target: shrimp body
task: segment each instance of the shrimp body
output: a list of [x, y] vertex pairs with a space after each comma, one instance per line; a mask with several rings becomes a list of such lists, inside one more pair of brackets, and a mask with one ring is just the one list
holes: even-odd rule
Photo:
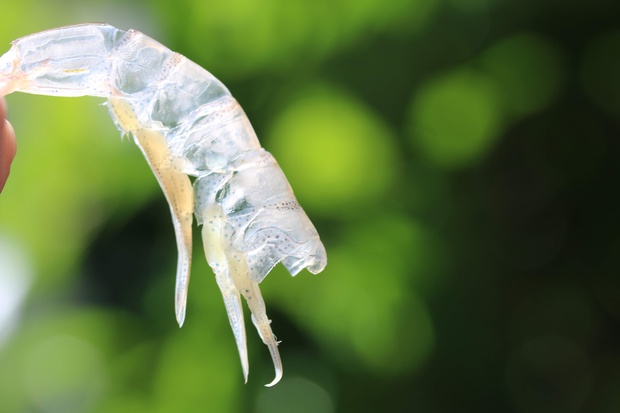
[[[183, 326], [191, 264], [193, 214], [199, 225], [203, 225], [202, 236], [206, 256], [221, 291], [240, 355], [243, 372], [246, 382], [249, 369], [241, 296], [245, 298], [260, 336], [270, 351], [276, 372], [272, 385], [281, 380], [282, 368], [276, 342], [258, 285], [277, 263], [281, 262], [293, 276], [305, 268], [314, 274], [322, 271], [326, 264], [326, 252], [312, 223], [297, 202], [291, 188], [273, 156], [263, 149], [245, 113], [223, 84], [202, 67], [135, 30], [124, 31], [105, 24], [85, 24], [54, 29], [24, 37], [13, 42], [10, 50], [0, 58], [0, 96], [15, 92], [71, 97], [88, 95], [106, 98], [110, 115], [122, 134], [131, 134], [153, 171], [170, 206], [179, 255], [176, 279], [175, 307], [178, 324]], [[189, 176], [196, 178], [192, 186]]]

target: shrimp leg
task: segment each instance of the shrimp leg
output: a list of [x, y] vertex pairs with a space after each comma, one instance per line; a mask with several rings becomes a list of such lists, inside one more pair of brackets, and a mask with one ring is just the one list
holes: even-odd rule
[[160, 131], [141, 127], [133, 110], [126, 100], [110, 98], [107, 103], [111, 113], [121, 130], [131, 132], [137, 145], [143, 153], [155, 175], [162, 189], [170, 207], [176, 237], [178, 252], [175, 298], [175, 311], [178, 324], [182, 326], [184, 322], [191, 266], [192, 246], [192, 231], [194, 200], [194, 192], [189, 177], [181, 171], [170, 154], [164, 135]]
[[224, 236], [224, 215], [221, 207], [213, 203], [206, 208], [204, 214], [205, 220], [202, 231], [203, 243], [206, 258], [216, 276], [216, 281], [222, 294], [232, 330], [234, 335], [241, 361], [244, 378], [246, 383], [249, 372], [249, 366], [247, 350], [247, 342], [244, 324], [244, 317], [240, 297], [238, 290], [230, 276], [228, 261], [222, 243]]
[[273, 381], [265, 386], [270, 387], [279, 382], [283, 374], [283, 370], [278, 348], [278, 344], [270, 326], [271, 321], [266, 314], [266, 307], [257, 283], [247, 276], [250, 272], [244, 254], [234, 248], [226, 231], [225, 215], [221, 206], [213, 203], [206, 207], [203, 213], [205, 220], [202, 232], [205, 251], [207, 259], [216, 274], [216, 279], [224, 298], [225, 303], [241, 360], [244, 376], [247, 382], [248, 368], [246, 336], [240, 299], [240, 294], [244, 296], [252, 315], [252, 320], [257, 329], [262, 340], [268, 346], [274, 366], [276, 375]]
[[275, 377], [273, 381], [265, 386], [270, 387], [279, 382], [283, 374], [283, 370], [278, 348], [279, 343], [274, 335], [270, 326], [271, 322], [268, 318], [266, 312], [266, 307], [257, 283], [247, 276], [249, 271], [243, 254], [233, 252], [229, 252], [228, 258], [230, 273], [237, 289], [244, 297], [252, 314], [251, 318], [263, 342], [269, 349], [275, 371]]

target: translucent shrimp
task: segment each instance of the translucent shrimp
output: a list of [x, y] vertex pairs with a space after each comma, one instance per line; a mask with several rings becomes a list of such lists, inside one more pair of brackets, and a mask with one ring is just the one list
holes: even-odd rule
[[[85, 24], [54, 29], [24, 37], [13, 42], [10, 50], [0, 58], [0, 96], [15, 92], [71, 97], [88, 95], [106, 98], [110, 114], [122, 134], [131, 134], [153, 171], [170, 206], [179, 255], [176, 279], [175, 308], [179, 326], [184, 322], [192, 252], [192, 214], [203, 228], [202, 235], [206, 257], [221, 291], [240, 356], [245, 382], [249, 371], [241, 296], [245, 298], [260, 336], [269, 349], [275, 368], [275, 378], [268, 386], [276, 384], [282, 376], [282, 367], [276, 341], [258, 285], [277, 263], [281, 262], [293, 276], [305, 268], [316, 274], [326, 267], [326, 252], [312, 223], [297, 202], [291, 188], [273, 156], [262, 148], [244, 112], [223, 84], [202, 67], [135, 30], [124, 31], [105, 24]], [[192, 186], [189, 175], [196, 178]]]

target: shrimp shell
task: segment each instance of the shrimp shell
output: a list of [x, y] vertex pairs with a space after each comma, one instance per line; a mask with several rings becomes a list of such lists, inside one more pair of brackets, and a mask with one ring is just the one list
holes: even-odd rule
[[[105, 98], [111, 116], [122, 135], [131, 134], [154, 173], [170, 206], [178, 252], [175, 299], [176, 316], [179, 326], [184, 324], [191, 265], [193, 215], [202, 229], [204, 251], [222, 294], [239, 353], [244, 377], [247, 383], [249, 368], [241, 295], [249, 306], [253, 323], [270, 351], [276, 374], [269, 386], [276, 384], [283, 376], [277, 341], [271, 329], [264, 302], [258, 285], [280, 261], [293, 276], [305, 268], [316, 274], [325, 268], [327, 261], [325, 249], [314, 226], [298, 203], [288, 182], [273, 156], [263, 149], [245, 113], [224, 85], [206, 70], [178, 53], [173, 52], [151, 38], [135, 30], [124, 31], [106, 24], [84, 24], [47, 30], [15, 40], [10, 50], [0, 57], [0, 97], [14, 92], [71, 97], [96, 96]], [[196, 177], [193, 185], [188, 176]]]

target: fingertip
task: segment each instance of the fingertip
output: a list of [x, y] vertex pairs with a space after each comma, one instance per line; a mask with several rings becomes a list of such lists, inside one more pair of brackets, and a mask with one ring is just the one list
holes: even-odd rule
[[5, 99], [2, 95], [2, 97], [0, 97], [0, 121], [6, 119], [7, 113], [8, 112], [7, 108], [7, 104]]
[[16, 154], [17, 148], [16, 141], [16, 137], [14, 129], [11, 123], [5, 119], [2, 134], [2, 145], [0, 146], [0, 150], [6, 153], [8, 160], [9, 164], [12, 162]]
[[15, 134], [12, 125], [7, 121], [5, 119], [0, 129], [0, 192], [2, 191], [8, 178], [10, 171], [10, 167], [16, 153], [16, 143]]

